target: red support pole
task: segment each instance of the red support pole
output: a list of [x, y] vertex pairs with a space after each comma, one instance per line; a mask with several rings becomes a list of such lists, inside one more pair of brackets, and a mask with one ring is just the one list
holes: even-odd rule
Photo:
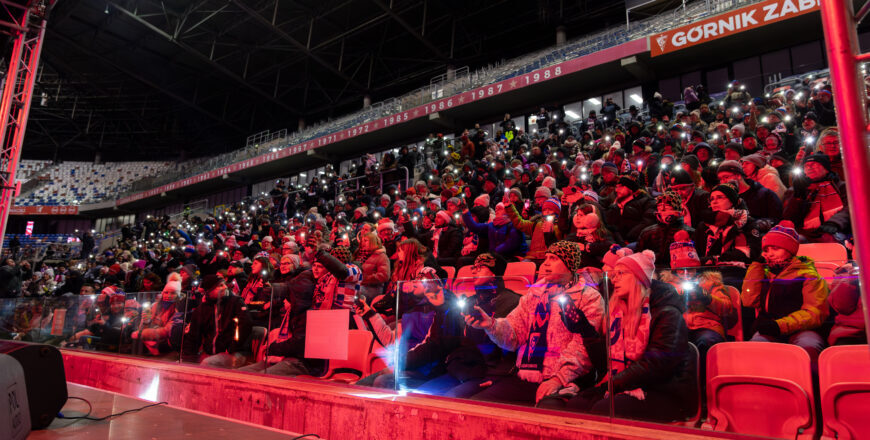
[[[16, 23], [9, 24], [14, 40], [5, 83], [0, 101], [0, 157], [0, 245], [1, 247], [16, 189], [15, 176], [18, 165], [26, 129], [45, 31], [45, 15], [52, 2], [39, 3], [30, 1], [15, 16], [11, 9], [7, 9]], [[35, 25], [29, 25], [30, 18], [35, 20]]]
[[[864, 306], [865, 322], [870, 323], [870, 271], [870, 197], [866, 192], [870, 187], [870, 156], [866, 104], [866, 93], [863, 79], [859, 72], [859, 61], [860, 57], [856, 23], [852, 0], [825, 0], [820, 2], [825, 41], [827, 51], [846, 179], [851, 221], [855, 244], [855, 259], [859, 267], [859, 279]], [[867, 330], [870, 337], [870, 325]]]

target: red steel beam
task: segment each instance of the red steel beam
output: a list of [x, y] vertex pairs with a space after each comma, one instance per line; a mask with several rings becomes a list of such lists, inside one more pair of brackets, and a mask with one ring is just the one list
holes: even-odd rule
[[[821, 12], [838, 125], [849, 201], [849, 207], [855, 244], [854, 258], [858, 264], [860, 289], [864, 305], [865, 322], [870, 322], [870, 273], [870, 198], [865, 194], [870, 185], [870, 157], [867, 116], [865, 86], [859, 70], [859, 60], [863, 59], [860, 53], [857, 34], [857, 21], [851, 0], [825, 0], [821, 2]], [[867, 332], [870, 337], [870, 325]]]

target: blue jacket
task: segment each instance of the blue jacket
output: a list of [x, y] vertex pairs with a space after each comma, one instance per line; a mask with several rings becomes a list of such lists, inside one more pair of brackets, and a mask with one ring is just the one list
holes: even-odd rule
[[488, 236], [490, 252], [494, 252], [499, 254], [506, 258], [518, 255], [524, 255], [528, 250], [528, 246], [522, 232], [517, 229], [509, 222], [499, 228], [492, 223], [477, 223], [474, 219], [469, 211], [463, 215], [463, 219], [466, 226], [474, 233], [480, 235], [485, 234]]

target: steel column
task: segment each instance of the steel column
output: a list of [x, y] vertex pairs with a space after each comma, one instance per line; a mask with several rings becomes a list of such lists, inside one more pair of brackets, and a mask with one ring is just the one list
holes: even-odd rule
[[14, 38], [5, 84], [0, 102], [0, 121], [3, 125], [0, 134], [0, 191], [0, 249], [2, 249], [2, 242], [16, 189], [15, 176], [20, 156], [27, 123], [45, 30], [45, 16], [34, 16], [36, 23], [32, 26], [28, 26], [31, 12], [30, 3], [14, 18], [17, 22], [11, 27]]
[[[865, 86], [859, 71], [859, 49], [856, 18], [851, 0], [826, 0], [820, 2], [823, 27], [828, 58], [846, 179], [850, 213], [855, 245], [855, 259], [859, 268], [860, 289], [864, 305], [865, 322], [870, 322], [870, 273], [870, 198], [865, 194], [870, 185], [870, 157], [867, 116], [865, 101], [866, 93]], [[870, 325], [866, 330], [870, 336]]]

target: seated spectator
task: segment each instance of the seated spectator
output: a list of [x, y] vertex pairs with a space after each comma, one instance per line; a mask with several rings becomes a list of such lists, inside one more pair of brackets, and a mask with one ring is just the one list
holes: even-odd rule
[[754, 226], [746, 210], [742, 209], [736, 209], [740, 206], [741, 201], [734, 186], [727, 184], [719, 184], [710, 195], [710, 204], [714, 214], [713, 220], [709, 224], [703, 221], [696, 230], [694, 236], [694, 242], [703, 265], [727, 265], [744, 267], [758, 255], [757, 233], [752, 233]]
[[786, 187], [780, 179], [778, 171], [767, 163], [767, 157], [760, 154], [753, 154], [739, 159], [746, 177], [759, 183], [766, 188], [773, 192], [782, 200], [786, 191]]
[[636, 250], [640, 251], [650, 249], [656, 254], [657, 267], [667, 267], [671, 245], [674, 241], [674, 235], [680, 231], [684, 231], [688, 237], [688, 231], [693, 231], [684, 224], [681, 214], [682, 208], [682, 202], [679, 194], [673, 191], [667, 191], [662, 195], [656, 198], [656, 224], [649, 226], [642, 230], [638, 238]]
[[517, 373], [502, 379], [472, 397], [473, 399], [528, 404], [535, 404], [545, 397], [555, 393], [594, 370], [581, 333], [574, 333], [566, 327], [563, 309], [560, 305], [561, 296], [574, 303], [577, 315], [582, 314], [589, 327], [596, 332], [602, 332], [602, 316], [604, 312], [604, 302], [598, 291], [581, 283], [575, 284], [575, 275], [581, 252], [575, 243], [560, 241], [550, 247], [538, 271], [538, 282], [520, 299], [519, 304], [507, 317], [494, 319], [480, 307], [476, 306], [479, 316], [467, 315], [464, 321], [473, 327], [484, 329], [489, 337], [499, 346], [510, 351], [517, 351]]
[[182, 358], [188, 362], [198, 362], [202, 365], [226, 368], [242, 366], [246, 359], [244, 351], [252, 330], [252, 321], [242, 298], [230, 295], [225, 282], [216, 275], [206, 275], [200, 285], [205, 295], [203, 304], [198, 306], [191, 314], [190, 322], [186, 329], [183, 337]]
[[640, 188], [636, 181], [627, 176], [621, 176], [615, 187], [616, 198], [612, 204], [605, 209], [606, 224], [614, 233], [616, 242], [626, 244], [636, 242], [642, 230], [655, 222], [655, 202], [646, 191]]
[[675, 168], [668, 176], [668, 187], [680, 196], [681, 206], [681, 216], [685, 225], [697, 229], [699, 225], [702, 221], [709, 221], [713, 216], [709, 201], [709, 193], [698, 187], [689, 174], [680, 168]]
[[757, 314], [752, 341], [781, 342], [798, 345], [807, 351], [814, 363], [825, 346], [824, 341], [818, 331], [830, 313], [827, 301], [829, 293], [828, 286], [816, 270], [812, 260], [807, 257], [796, 256], [799, 246], [798, 235], [790, 221], [783, 221], [765, 234], [762, 240], [762, 261], [749, 265], [743, 285], [741, 297], [743, 305], [756, 309]]
[[782, 200], [773, 192], [756, 181], [746, 178], [743, 167], [737, 161], [723, 161], [718, 167], [717, 175], [720, 183], [730, 183], [737, 188], [740, 199], [745, 203], [749, 216], [757, 220], [765, 220], [774, 223], [782, 218], [783, 205]]
[[784, 212], [784, 218], [799, 226], [798, 231], [808, 242], [843, 242], [843, 235], [851, 232], [850, 219], [848, 209], [848, 200], [845, 183], [838, 178], [836, 173], [832, 172], [828, 156], [818, 153], [807, 157], [803, 166], [805, 178], [795, 179], [794, 186], [786, 195], [786, 208]]
[[[600, 211], [597, 205], [591, 204], [582, 204], [577, 206], [575, 214], [571, 219], [573, 232], [564, 239], [568, 241], [578, 243], [581, 250], [580, 268], [590, 267], [600, 269], [603, 264], [602, 259], [614, 243], [612, 236], [602, 220]], [[563, 221], [560, 216], [560, 229]]]
[[[650, 250], [620, 258], [612, 272], [613, 288], [609, 306], [610, 320], [610, 349], [611, 373], [596, 386], [581, 391], [575, 388], [546, 399], [540, 406], [606, 415], [610, 413], [612, 404], [616, 416], [632, 419], [642, 419], [666, 422], [681, 419], [695, 414], [698, 402], [694, 361], [688, 346], [687, 327], [683, 317], [685, 305], [673, 287], [667, 284], [653, 279], [655, 256]], [[609, 381], [612, 385], [613, 395], [608, 394]]]
[[[177, 303], [181, 295], [181, 278], [179, 274], [171, 273], [164, 287], [159, 300], [154, 302], [150, 309], [143, 310], [141, 324], [138, 330], [131, 334], [132, 339], [141, 341], [150, 354], [155, 355], [168, 352], [180, 346], [180, 338], [183, 322], [175, 320], [177, 311]], [[171, 340], [171, 336], [177, 336], [176, 340]]]
[[828, 337], [828, 345], [844, 345], [867, 344], [866, 325], [863, 312], [863, 307], [858, 281], [858, 269], [850, 264], [838, 268], [835, 279], [830, 281], [830, 294], [827, 300], [831, 309], [836, 313], [833, 327]]

